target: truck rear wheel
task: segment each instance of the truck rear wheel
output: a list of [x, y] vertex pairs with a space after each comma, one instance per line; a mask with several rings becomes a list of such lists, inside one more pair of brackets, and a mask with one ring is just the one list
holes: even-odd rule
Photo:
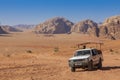
[[75, 67], [71, 67], [71, 71], [74, 72], [75, 72]]
[[88, 69], [89, 71], [93, 70], [93, 62], [91, 60], [88, 64]]

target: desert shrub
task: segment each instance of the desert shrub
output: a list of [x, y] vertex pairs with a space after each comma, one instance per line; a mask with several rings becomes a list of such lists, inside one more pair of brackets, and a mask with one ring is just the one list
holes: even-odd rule
[[27, 53], [34, 53], [30, 50], [26, 50]]
[[5, 54], [5, 56], [9, 58], [10, 57], [12, 56], [9, 54]]
[[114, 50], [113, 49], [109, 49], [110, 53], [113, 54], [114, 54]]
[[7, 53], [6, 57], [10, 57], [12, 55], [8, 54]]
[[111, 52], [115, 51], [113, 49], [109, 49], [110, 53]]
[[54, 50], [54, 52], [59, 52], [59, 47], [55, 47]]

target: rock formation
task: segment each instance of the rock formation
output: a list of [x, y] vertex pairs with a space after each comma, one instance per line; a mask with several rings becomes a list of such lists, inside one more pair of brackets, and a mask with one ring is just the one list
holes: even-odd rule
[[49, 34], [58, 34], [69, 33], [71, 29], [71, 28], [73, 25], [73, 23], [68, 20], [67, 20], [64, 18], [59, 17], [55, 17], [55, 18], [50, 19], [46, 21], [45, 22], [40, 24], [36, 26], [35, 31], [36, 33]]
[[10, 32], [21, 32], [23, 31], [16, 28], [6, 25], [1, 27], [3, 28], [2, 29], [7, 32], [9, 33]]
[[91, 20], [85, 20], [80, 22], [79, 22], [74, 25], [71, 30], [71, 32], [81, 33], [84, 34], [88, 34], [93, 36], [97, 36], [98, 38], [99, 34], [99, 30], [97, 24], [98, 23], [96, 23]]
[[120, 16], [114, 16], [112, 17], [111, 17], [105, 20], [104, 22], [100, 27], [100, 36], [103, 37], [104, 37], [112, 39], [120, 39]]
[[86, 20], [79, 22], [75, 24], [74, 24], [68, 20], [67, 20], [64, 18], [59, 17], [53, 18], [48, 20], [43, 23], [40, 24], [36, 26], [34, 31], [35, 33], [50, 34], [58, 34], [71, 33], [75, 32], [76, 33], [83, 34], [87, 34], [91, 36], [101, 37], [104, 38], [108, 38], [113, 40], [118, 39], [120, 39], [120, 16], [114, 16], [112, 17], [111, 17], [107, 19], [102, 23], [98, 24], [97, 23], [93, 21], [88, 19], [89, 20]]
[[6, 30], [5, 32], [4, 30], [0, 25], [0, 34], [7, 34]]

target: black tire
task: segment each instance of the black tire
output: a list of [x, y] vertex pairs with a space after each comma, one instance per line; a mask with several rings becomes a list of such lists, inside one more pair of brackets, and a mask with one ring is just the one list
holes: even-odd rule
[[88, 70], [91, 71], [93, 70], [93, 62], [91, 60], [88, 64]]
[[102, 69], [102, 60], [100, 58], [98, 65], [98, 69]]
[[71, 67], [71, 71], [74, 72], [75, 72], [75, 67]]

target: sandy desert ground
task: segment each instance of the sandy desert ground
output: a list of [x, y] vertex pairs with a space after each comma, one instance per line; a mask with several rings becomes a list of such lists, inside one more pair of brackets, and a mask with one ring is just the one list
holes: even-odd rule
[[[69, 34], [47, 35], [34, 34], [32, 33], [27, 32], [25, 33], [13, 33], [5, 35], [0, 35], [0, 80], [120, 80], [120, 40], [116, 40], [112, 41], [111, 40], [99, 39], [89, 36], [85, 35]], [[76, 49], [76, 44], [77, 44], [88, 41], [98, 41], [98, 40], [102, 41], [104, 44], [102, 48], [104, 57], [103, 67], [102, 70], [86, 71], [88, 70], [79, 69], [75, 72], [71, 72], [69, 67], [68, 64], [68, 60], [71, 56], [72, 58], [73, 53], [77, 48]], [[56, 50], [57, 47], [57, 52]]]

